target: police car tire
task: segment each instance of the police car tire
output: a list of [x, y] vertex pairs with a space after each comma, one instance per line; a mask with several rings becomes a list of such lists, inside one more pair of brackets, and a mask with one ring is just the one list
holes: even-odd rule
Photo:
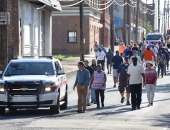
[[1, 107], [0, 110], [0, 115], [5, 115], [5, 108]]
[[64, 102], [61, 106], [60, 108], [63, 110], [67, 109], [68, 99], [68, 93], [66, 89], [65, 97], [64, 98]]
[[59, 114], [60, 112], [60, 93], [58, 93], [57, 104], [55, 106], [51, 106], [50, 109], [51, 113], [54, 114]]

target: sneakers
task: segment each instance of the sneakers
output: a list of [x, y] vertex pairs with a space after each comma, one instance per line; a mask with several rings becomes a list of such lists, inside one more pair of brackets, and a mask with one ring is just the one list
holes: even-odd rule
[[125, 98], [123, 97], [122, 96], [121, 103], [124, 103]]
[[87, 106], [91, 106], [91, 104], [87, 104]]
[[126, 105], [131, 105], [129, 101], [127, 101]]
[[113, 88], [116, 88], [116, 85], [114, 85]]
[[94, 103], [94, 100], [92, 98], [91, 103]]

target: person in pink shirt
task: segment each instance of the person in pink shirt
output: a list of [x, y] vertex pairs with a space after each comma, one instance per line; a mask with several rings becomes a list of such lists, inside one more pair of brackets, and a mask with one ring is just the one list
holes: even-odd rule
[[145, 74], [146, 81], [145, 88], [146, 88], [148, 103], [149, 101], [148, 107], [151, 106], [153, 106], [153, 101], [156, 88], [157, 77], [157, 73], [155, 69], [151, 67], [154, 65], [150, 62], [149, 61], [146, 65]]
[[106, 75], [104, 71], [102, 71], [102, 69], [101, 65], [97, 65], [97, 71], [94, 71], [94, 75], [93, 73], [90, 83], [90, 88], [92, 87], [95, 91], [96, 96], [97, 108], [100, 108], [99, 95], [100, 93], [101, 99], [101, 104], [103, 108], [104, 106], [104, 92], [106, 88], [106, 82], [107, 78], [106, 80]]

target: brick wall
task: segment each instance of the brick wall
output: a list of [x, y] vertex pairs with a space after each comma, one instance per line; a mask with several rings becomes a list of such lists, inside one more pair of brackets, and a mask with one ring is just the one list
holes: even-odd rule
[[13, 57], [14, 56], [19, 54], [19, 32], [18, 17], [19, 16], [18, 12], [19, 14], [18, 9], [18, 0], [8, 0], [7, 6], [8, 10], [8, 11], [10, 14], [10, 24], [7, 29], [8, 33], [8, 60], [10, 61]]
[[[75, 55], [79, 55], [80, 53], [80, 21], [79, 16], [66, 16], [68, 17], [62, 16], [53, 16], [52, 33], [52, 53], [55, 54], [64, 54]], [[84, 16], [84, 39], [85, 37], [84, 52], [85, 54], [94, 53], [93, 50], [93, 46], [95, 41], [99, 42], [99, 27], [98, 27], [93, 24], [92, 26], [93, 19], [95, 18], [91, 18], [88, 16]], [[77, 32], [77, 43], [68, 43], [68, 38], [67, 40], [68, 32], [69, 31], [74, 31], [74, 28]], [[78, 26], [75, 26], [76, 25]]]

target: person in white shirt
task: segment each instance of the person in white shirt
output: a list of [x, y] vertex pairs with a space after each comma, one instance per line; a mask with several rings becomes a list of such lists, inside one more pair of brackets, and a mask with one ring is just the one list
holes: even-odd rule
[[132, 55], [129, 61], [130, 64], [132, 64], [132, 58], [134, 57], [138, 58], [137, 59], [138, 64], [142, 64], [142, 60], [141, 60], [140, 56], [137, 55], [137, 51], [133, 51], [133, 57]]
[[102, 68], [102, 70], [104, 70], [104, 66], [105, 56], [105, 52], [101, 50], [103, 49], [99, 48], [99, 52], [98, 50], [96, 57], [97, 57], [97, 64], [101, 64]]
[[127, 85], [129, 82], [131, 92], [131, 96], [132, 110], [140, 109], [140, 105], [142, 100], [141, 101], [142, 95], [142, 80], [144, 85], [145, 84], [145, 80], [144, 69], [142, 65], [138, 64], [137, 63], [137, 58], [135, 57], [132, 58], [133, 64], [130, 64], [127, 71], [128, 75], [127, 76]]

